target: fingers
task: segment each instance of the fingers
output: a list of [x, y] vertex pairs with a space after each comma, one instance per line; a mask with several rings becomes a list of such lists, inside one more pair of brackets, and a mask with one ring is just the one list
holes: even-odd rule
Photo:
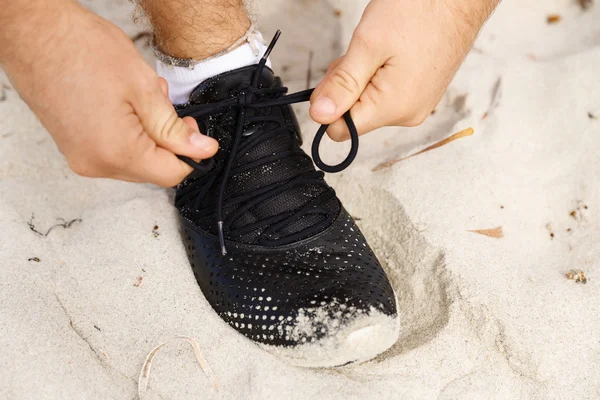
[[139, 163], [140, 167], [138, 173], [141, 181], [155, 184], [159, 186], [167, 188], [175, 186], [181, 182], [192, 172], [192, 168], [177, 158], [172, 152], [152, 144], [142, 155]]
[[168, 98], [169, 94], [169, 90], [168, 83], [164, 78], [160, 77], [159, 78], [159, 83], [164, 96]]
[[193, 118], [180, 119], [173, 106], [168, 99], [168, 87], [163, 78], [157, 78], [155, 82], [146, 85], [141, 89], [138, 98], [133, 103], [133, 107], [139, 118], [145, 131], [156, 143], [160, 147], [178, 155], [183, 155], [195, 159], [204, 159], [212, 157], [218, 149], [218, 144], [216, 140], [200, 133], [197, 124]]
[[[72, 151], [64, 153], [70, 168], [77, 174], [85, 177], [98, 178], [109, 178], [132, 182], [151, 183], [164, 187], [172, 187], [180, 183], [192, 172], [192, 168], [182, 161], [174, 153], [160, 147], [144, 132], [141, 127], [137, 129], [125, 129], [131, 134], [123, 134], [123, 141], [115, 141], [111, 143], [95, 143], [95, 147], [83, 152], [82, 146], [78, 146]], [[138, 130], [138, 134], [132, 133]]]
[[[405, 76], [396, 64], [386, 62], [373, 76], [357, 102], [352, 107], [350, 112], [357, 129], [359, 136], [384, 126], [399, 126], [412, 127], [420, 125], [429, 116], [432, 106], [428, 103], [433, 100], [435, 105], [439, 99], [427, 98], [427, 103], [423, 105], [423, 100], [413, 94], [423, 92], [421, 87], [413, 87], [411, 82], [402, 81], [398, 84], [398, 76]], [[342, 117], [329, 126], [327, 133], [333, 141], [341, 141], [349, 139], [349, 131]]]
[[310, 116], [317, 122], [323, 124], [331, 124], [337, 120], [358, 101], [361, 95], [383, 62], [374, 51], [375, 46], [358, 31], [356, 31], [345, 56], [335, 61], [323, 80], [316, 88], [311, 98]]
[[344, 57], [345, 56], [342, 56], [338, 58], [330, 63], [327, 69], [326, 74], [326, 75], [330, 73], [341, 63]]
[[[359, 134], [360, 135], [370, 132], [378, 128], [386, 125], [383, 119], [379, 118], [379, 111], [376, 106], [375, 103], [369, 100], [359, 100], [351, 109], [350, 113]], [[351, 137], [347, 126], [343, 118], [340, 118], [329, 126], [327, 130], [328, 136], [333, 140], [339, 142], [347, 140]]]
[[[376, 72], [356, 103], [351, 108], [350, 113], [359, 134], [360, 135], [367, 133], [380, 127], [392, 124], [392, 120], [397, 113], [396, 110], [390, 110], [390, 104], [394, 108], [399, 109], [402, 107], [398, 98], [390, 98], [390, 92], [394, 92], [388, 86], [385, 68], [384, 66]], [[346, 140], [350, 137], [347, 126], [343, 118], [332, 123], [328, 128], [327, 133], [333, 141], [338, 141]]]

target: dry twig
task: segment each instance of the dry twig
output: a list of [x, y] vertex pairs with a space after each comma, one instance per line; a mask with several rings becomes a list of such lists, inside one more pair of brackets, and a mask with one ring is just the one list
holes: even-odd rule
[[562, 17], [559, 15], [557, 14], [547, 15], [547, 23], [550, 24], [555, 24], [561, 21]]
[[215, 391], [218, 393], [220, 392], [220, 386], [218, 380], [205, 359], [202, 355], [198, 344], [196, 340], [190, 337], [180, 336], [169, 340], [155, 347], [147, 356], [139, 376], [138, 383], [138, 395], [140, 399], [147, 389], [148, 382], [153, 359], [160, 350], [166, 345], [171, 342], [178, 341], [184, 341], [188, 343], [192, 346], [197, 361], [203, 371], [209, 379]]
[[426, 148], [414, 154], [402, 158], [389, 161], [380, 164], [373, 168], [372, 171], [378, 171], [382, 169], [390, 167], [395, 164], [415, 156], [443, 146], [455, 140], [465, 137], [470, 136], [474, 134], [474, 130], [472, 128], [468, 128], [464, 130], [454, 134], [449, 137]]
[[503, 232], [502, 226], [498, 226], [498, 227], [490, 229], [476, 230], [469, 230], [469, 232], [477, 233], [486, 236], [499, 239], [500, 238], [504, 237]]

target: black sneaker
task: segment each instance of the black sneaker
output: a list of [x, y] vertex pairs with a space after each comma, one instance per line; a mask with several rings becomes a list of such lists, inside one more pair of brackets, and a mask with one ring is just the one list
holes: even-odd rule
[[[205, 296], [220, 317], [239, 332], [292, 364], [313, 367], [328, 367], [369, 360], [395, 343], [399, 327], [394, 293], [385, 273], [360, 231], [323, 178], [323, 172], [316, 171], [310, 158], [302, 151], [299, 127], [290, 103], [309, 100], [312, 90], [288, 95], [280, 80], [265, 63], [278, 35], [259, 64], [224, 73], [202, 83], [192, 92], [189, 103], [179, 108], [179, 115], [196, 117], [201, 131], [219, 140], [220, 150], [211, 160], [198, 163], [181, 157], [196, 170], [177, 187], [176, 206], [180, 211], [186, 248], [197, 280]], [[322, 170], [339, 171], [353, 161], [358, 145], [358, 137], [350, 116], [345, 117], [352, 133], [353, 150], [344, 163], [334, 167], [323, 164], [318, 156], [318, 146], [327, 126], [322, 126], [313, 145], [313, 159]]]

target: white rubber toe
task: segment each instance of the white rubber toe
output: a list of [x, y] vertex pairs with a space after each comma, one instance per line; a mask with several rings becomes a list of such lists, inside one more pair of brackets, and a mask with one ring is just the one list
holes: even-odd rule
[[[351, 322], [341, 325], [334, 320], [328, 318], [325, 325], [329, 333], [320, 340], [303, 344], [293, 347], [283, 347], [267, 345], [260, 345], [266, 350], [278, 356], [288, 363], [297, 366], [317, 368], [336, 367], [351, 364], [364, 362], [372, 359], [392, 346], [397, 341], [399, 333], [399, 319], [397, 315], [392, 316], [386, 315], [372, 308], [371, 312], [358, 314], [352, 318]], [[310, 331], [310, 327], [322, 327], [317, 329], [322, 329], [324, 321], [317, 319], [312, 312], [311, 316], [312, 320], [308, 324], [300, 318], [299, 323], [288, 331], [290, 336], [298, 335], [300, 331], [305, 334]]]

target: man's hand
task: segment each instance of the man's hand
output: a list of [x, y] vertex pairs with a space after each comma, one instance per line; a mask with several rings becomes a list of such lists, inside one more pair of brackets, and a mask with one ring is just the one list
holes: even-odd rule
[[191, 172], [191, 168], [177, 158], [175, 154], [201, 159], [213, 156], [219, 147], [215, 140], [201, 134], [193, 118], [179, 119], [167, 96], [167, 85], [144, 60], [131, 41], [118, 27], [86, 10], [71, 0], [49, 0], [32, 2], [28, 0], [0, 0], [0, 62], [19, 93], [50, 133], [73, 170], [80, 175], [92, 177], [105, 177], [138, 182], [150, 182], [166, 187], [177, 185]]
[[435, 107], [470, 49], [481, 27], [500, 0], [428, 0], [424, 1], [404, 0], [372, 0], [366, 9], [360, 23], [355, 31], [347, 53], [331, 64], [324, 79], [316, 88], [311, 99], [310, 115], [318, 123], [331, 125], [326, 133], [334, 140], [340, 141], [349, 138], [347, 127], [341, 117], [349, 108], [360, 135], [383, 126], [416, 126], [422, 123]]

